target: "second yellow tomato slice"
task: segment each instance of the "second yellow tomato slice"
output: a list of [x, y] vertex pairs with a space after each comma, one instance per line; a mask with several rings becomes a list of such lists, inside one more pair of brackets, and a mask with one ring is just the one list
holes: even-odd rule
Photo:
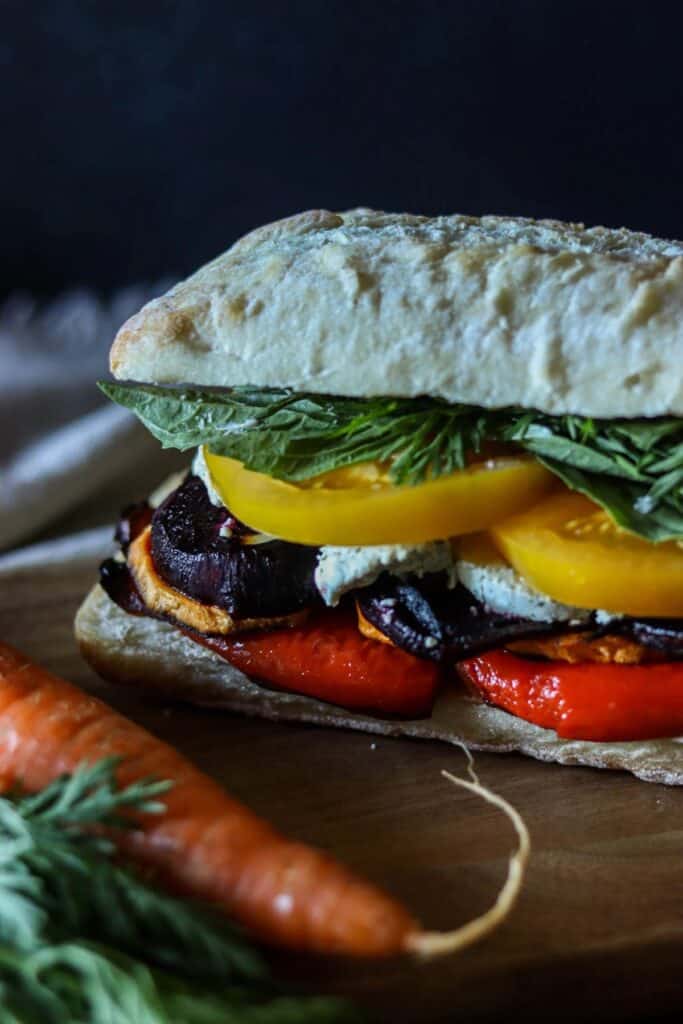
[[497, 546], [512, 566], [533, 586], [554, 599], [570, 605], [644, 617], [683, 617], [683, 547], [676, 541], [655, 544], [634, 536], [618, 527], [603, 510], [581, 495], [567, 491], [546, 499], [535, 507], [493, 526], [491, 534]]

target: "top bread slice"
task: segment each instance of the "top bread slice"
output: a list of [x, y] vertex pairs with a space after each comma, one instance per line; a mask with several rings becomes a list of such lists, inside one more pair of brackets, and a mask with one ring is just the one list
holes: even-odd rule
[[361, 209], [343, 213], [309, 211], [263, 227], [242, 238], [221, 256], [147, 306], [120, 329], [110, 355], [115, 377], [143, 382], [223, 387], [248, 384], [353, 396], [430, 396], [493, 408], [512, 405], [596, 417], [683, 415], [683, 244], [629, 231], [520, 218], [451, 216], [429, 218]]

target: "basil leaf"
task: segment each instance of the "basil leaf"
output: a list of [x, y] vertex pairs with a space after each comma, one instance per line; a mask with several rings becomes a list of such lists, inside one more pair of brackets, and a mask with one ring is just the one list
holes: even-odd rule
[[621, 466], [613, 455], [609, 456], [595, 449], [562, 436], [555, 435], [544, 427], [529, 429], [522, 443], [526, 449], [539, 457], [563, 463], [588, 472], [622, 477], [626, 475], [640, 479], [640, 474], [629, 466]]
[[464, 466], [466, 451], [477, 450], [485, 433], [481, 412], [429, 399], [354, 399], [298, 394], [287, 390], [242, 388], [217, 392], [100, 382], [100, 388], [109, 398], [134, 412], [163, 446], [186, 450], [205, 444], [216, 454], [236, 458], [256, 470], [290, 481], [310, 478], [333, 469], [371, 459], [383, 461], [399, 456], [391, 471], [398, 483], [416, 483], [429, 474], [447, 473]]
[[634, 448], [648, 451], [666, 438], [674, 434], [678, 434], [680, 439], [683, 428], [682, 420], [675, 418], [657, 418], [659, 419], [645, 420], [619, 421], [613, 428], [614, 433], [619, 434], [626, 438]]

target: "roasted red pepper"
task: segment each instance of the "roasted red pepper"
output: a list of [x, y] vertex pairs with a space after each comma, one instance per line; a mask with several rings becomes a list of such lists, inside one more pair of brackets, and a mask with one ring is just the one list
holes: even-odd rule
[[440, 676], [440, 667], [395, 648], [364, 637], [358, 631], [354, 614], [344, 611], [324, 613], [301, 626], [222, 637], [188, 634], [223, 657], [240, 670], [274, 688], [296, 692], [348, 708], [383, 714], [419, 717], [430, 713]]
[[458, 671], [487, 701], [540, 726], [555, 730], [561, 738], [597, 741], [639, 740], [650, 738], [683, 735], [683, 661], [641, 665], [630, 665], [536, 661], [519, 657], [501, 649], [459, 663]]

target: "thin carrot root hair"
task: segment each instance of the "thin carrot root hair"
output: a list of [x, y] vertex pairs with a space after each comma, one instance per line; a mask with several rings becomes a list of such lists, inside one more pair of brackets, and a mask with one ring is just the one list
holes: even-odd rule
[[444, 770], [440, 773], [451, 783], [478, 796], [504, 813], [514, 828], [517, 838], [517, 847], [509, 857], [507, 877], [492, 906], [483, 914], [452, 931], [441, 932], [419, 931], [406, 937], [405, 950], [424, 958], [428, 958], [460, 951], [476, 943], [497, 929], [510, 914], [521, 891], [531, 850], [530, 836], [524, 820], [514, 806], [502, 797], [481, 784], [474, 768], [474, 762], [471, 752], [463, 744], [468, 763], [467, 768], [470, 780], [464, 779]]

